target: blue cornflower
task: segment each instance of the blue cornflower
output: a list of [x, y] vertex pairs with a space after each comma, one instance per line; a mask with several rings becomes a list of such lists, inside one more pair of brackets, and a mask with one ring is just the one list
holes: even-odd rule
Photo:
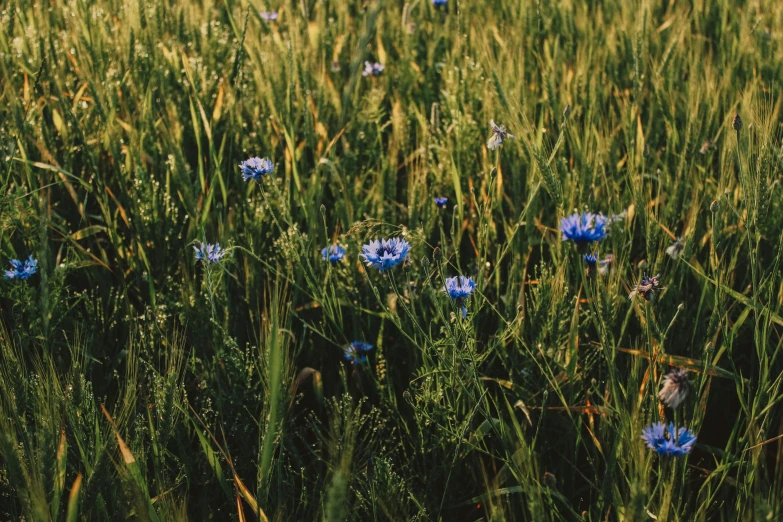
[[438, 208], [444, 208], [447, 206], [448, 202], [448, 198], [444, 197], [435, 197], [434, 200], [435, 203]]
[[681, 456], [690, 453], [696, 441], [696, 436], [689, 430], [684, 427], [675, 430], [674, 424], [670, 422], [668, 425], [658, 422], [644, 428], [641, 437], [645, 442], [648, 448], [662, 455]]
[[262, 19], [266, 21], [276, 21], [278, 17], [278, 13], [276, 12], [260, 12], [259, 14]]
[[384, 65], [380, 63], [372, 63], [369, 61], [365, 61], [365, 70], [362, 72], [363, 76], [378, 76], [384, 69]]
[[28, 279], [37, 272], [37, 261], [33, 259], [32, 254], [23, 262], [17, 259], [8, 260], [13, 269], [5, 271], [5, 279], [17, 279], [24, 280]]
[[607, 222], [605, 216], [588, 213], [583, 213], [580, 215], [576, 213], [561, 219], [560, 226], [563, 241], [571, 240], [578, 244], [596, 241], [600, 241], [607, 236], [606, 227]]
[[443, 291], [448, 294], [451, 299], [455, 300], [456, 304], [461, 308], [463, 318], [465, 318], [467, 314], [467, 310], [465, 303], [469, 298], [471, 294], [475, 291], [476, 284], [472, 277], [466, 277], [461, 275], [446, 279], [445, 286]]
[[242, 170], [242, 173], [244, 181], [251, 179], [259, 181], [262, 176], [273, 173], [274, 169], [274, 163], [268, 158], [264, 158], [252, 157], [245, 161], [244, 161], [239, 165]]
[[404, 261], [407, 257], [410, 246], [403, 238], [396, 238], [374, 240], [367, 244], [362, 246], [362, 256], [368, 266], [373, 266], [383, 273], [387, 270]]
[[593, 277], [595, 273], [598, 260], [598, 255], [594, 253], [592, 254], [584, 254], [583, 258], [587, 265], [585, 273], [587, 277]]
[[206, 243], [199, 243], [199, 246], [194, 246], [196, 260], [205, 261], [216, 263], [226, 254], [225, 250], [220, 247], [219, 243], [214, 245]]
[[338, 245], [333, 245], [330, 247], [323, 248], [321, 252], [323, 260], [327, 260], [332, 263], [335, 263], [343, 259], [345, 255], [345, 251], [344, 248]]
[[344, 358], [354, 364], [360, 364], [366, 362], [367, 360], [366, 354], [373, 349], [373, 345], [362, 341], [354, 341], [344, 349]]

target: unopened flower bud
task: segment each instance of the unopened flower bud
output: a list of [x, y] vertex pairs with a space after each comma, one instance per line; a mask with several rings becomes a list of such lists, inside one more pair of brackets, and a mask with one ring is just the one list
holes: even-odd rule
[[740, 131], [743, 125], [743, 121], [738, 113], [736, 113], [733, 119], [732, 124], [733, 129], [738, 132]]

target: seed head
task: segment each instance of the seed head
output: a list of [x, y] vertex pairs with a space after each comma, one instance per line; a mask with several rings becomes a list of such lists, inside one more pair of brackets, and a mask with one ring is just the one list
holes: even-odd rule
[[610, 253], [605, 255], [602, 259], [599, 259], [597, 263], [598, 265], [598, 271], [601, 276], [607, 276], [611, 270], [612, 264], [614, 261], [614, 255]]
[[657, 397], [670, 408], [675, 409], [684, 401], [688, 393], [689, 387], [689, 383], [686, 369], [676, 368], [669, 373], [662, 381], [662, 386]]
[[648, 302], [653, 300], [657, 291], [660, 289], [660, 274], [650, 277], [646, 275], [642, 278], [633, 290], [629, 295], [629, 299], [633, 300], [638, 295], [642, 296]]
[[678, 237], [665, 251], [668, 256], [675, 260], [677, 259], [684, 249], [685, 245], [682, 238]]

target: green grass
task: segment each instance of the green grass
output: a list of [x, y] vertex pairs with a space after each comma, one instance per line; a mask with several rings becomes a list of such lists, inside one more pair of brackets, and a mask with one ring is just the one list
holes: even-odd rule
[[[275, 2], [239, 0], [6, 0], [0, 8], [0, 262], [34, 255], [39, 272], [27, 281], [0, 280], [0, 518], [34, 521], [116, 520], [595, 521], [752, 521], [783, 519], [783, 359], [783, 239], [781, 99], [783, 3], [772, 1], [449, 1], [448, 10], [419, 2]], [[596, 249], [615, 258], [609, 276], [587, 277], [581, 250], [560, 239], [559, 219], [577, 210], [626, 215]], [[699, 437], [691, 456], [663, 458], [644, 448], [641, 428], [663, 418], [691, 428]], [[364, 267], [358, 255], [368, 239], [402, 235], [412, 244], [410, 263], [384, 274]], [[691, 391], [677, 411], [662, 407], [656, 392], [671, 367], [688, 367]], [[445, 277], [471, 274], [478, 284], [466, 320], [442, 291]], [[259, 182], [244, 183], [237, 163], [255, 155], [273, 159], [277, 172]], [[651, 303], [627, 296], [644, 273], [661, 275], [664, 288]], [[219, 265], [194, 262], [195, 241], [220, 242], [230, 253]], [[376, 345], [366, 365], [351, 367], [341, 349], [355, 339]], [[517, 136], [495, 151], [487, 150], [491, 118]], [[328, 267], [319, 250], [335, 242], [347, 248], [346, 260]], [[362, 77], [365, 59], [386, 64], [380, 77]], [[676, 261], [664, 252], [678, 235], [687, 246]], [[263, 21], [258, 11], [278, 11], [277, 22]], [[446, 210], [434, 207], [434, 195], [451, 199]], [[739, 132], [731, 127], [736, 112], [745, 123]]]

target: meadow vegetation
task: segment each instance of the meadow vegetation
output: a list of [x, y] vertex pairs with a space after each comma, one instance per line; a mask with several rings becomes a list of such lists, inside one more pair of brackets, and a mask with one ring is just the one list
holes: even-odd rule
[[[773, 0], [560, 0], [395, 1], [251, 0], [4, 0], [0, 6], [0, 261], [10, 274], [0, 285], [0, 518], [35, 522], [88, 520], [439, 521], [742, 521], [783, 519], [783, 336], [783, 239], [781, 97], [783, 68], [783, 3]], [[680, 457], [648, 449], [641, 433], [658, 421], [688, 427], [697, 439]], [[406, 260], [382, 272], [364, 262], [362, 245], [393, 236], [410, 244]], [[564, 240], [560, 220], [581, 212], [601, 213], [607, 237], [589, 243]], [[254, 156], [271, 159], [275, 171], [245, 180], [238, 164]], [[514, 135], [491, 149], [491, 119]], [[323, 260], [323, 247], [342, 246], [343, 259]], [[222, 256], [200, 248], [219, 242]]]

